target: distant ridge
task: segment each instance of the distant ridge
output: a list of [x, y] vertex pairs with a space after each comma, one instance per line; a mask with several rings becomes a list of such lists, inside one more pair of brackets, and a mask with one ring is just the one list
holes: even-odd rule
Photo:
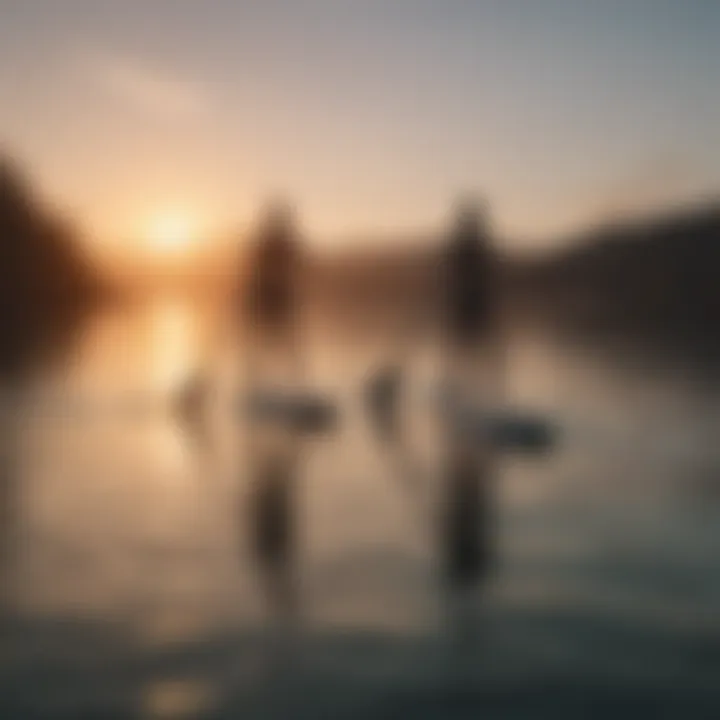
[[[688, 353], [704, 361], [720, 362], [720, 205], [714, 202], [691, 208], [664, 210], [653, 215], [609, 223], [566, 237], [561, 248], [530, 259], [520, 256], [503, 258], [501, 279], [502, 299], [512, 322], [534, 322], [599, 341], [616, 338], [633, 342], [652, 350]], [[318, 258], [313, 269], [312, 296], [340, 323], [347, 323], [348, 318], [367, 326], [369, 331], [390, 325], [395, 326], [423, 313], [431, 319], [438, 306], [437, 270], [442, 244], [424, 236], [420, 248], [404, 244], [336, 254]]]
[[720, 358], [720, 205], [713, 203], [703, 207], [660, 213], [653, 217], [609, 225], [578, 236], [574, 244], [553, 255], [528, 265], [517, 272], [513, 292], [525, 311], [573, 332], [596, 337], [615, 337], [634, 340], [665, 350], [689, 351], [698, 357], [714, 362]]

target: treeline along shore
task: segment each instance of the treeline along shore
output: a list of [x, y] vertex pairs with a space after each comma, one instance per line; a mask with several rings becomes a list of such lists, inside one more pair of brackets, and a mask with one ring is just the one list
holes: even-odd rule
[[12, 160], [2, 158], [0, 165], [0, 373], [4, 375], [16, 373], [31, 366], [38, 357], [60, 348], [63, 338], [77, 325], [88, 310], [109, 297], [110, 289], [83, 251], [77, 232], [71, 223], [40, 200], [34, 188]]

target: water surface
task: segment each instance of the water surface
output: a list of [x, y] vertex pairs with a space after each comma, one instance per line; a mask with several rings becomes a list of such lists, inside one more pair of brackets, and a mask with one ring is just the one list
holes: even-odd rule
[[[179, 422], [163, 403], [209, 353], [208, 316], [190, 303], [168, 298], [94, 317], [63, 364], [47, 367], [4, 399], [0, 534], [4, 606], [0, 655], [0, 709], [3, 717], [320, 717], [475, 717], [484, 709], [506, 717], [663, 716], [712, 717], [720, 711], [717, 681], [720, 671], [720, 409], [716, 390], [689, 370], [581, 346], [536, 329], [517, 330], [512, 339], [508, 382], [512, 402], [546, 411], [563, 427], [563, 445], [548, 458], [505, 459], [497, 472], [499, 567], [484, 593], [459, 615], [439, 584], [431, 503], [399, 481], [364, 420], [357, 389], [383, 348], [315, 341], [308, 358], [312, 381], [338, 395], [344, 406], [341, 432], [309, 442], [300, 468], [301, 598], [298, 623], [281, 629], [264, 602], [247, 542], [248, 471], [241, 431], [224, 404], [233, 355], [217, 366], [218, 394], [208, 431]], [[433, 362], [418, 352], [413, 370], [415, 398], [406, 413], [413, 426], [414, 457], [430, 492], [439, 488], [433, 469], [433, 427], [426, 413], [423, 379], [432, 377]]]

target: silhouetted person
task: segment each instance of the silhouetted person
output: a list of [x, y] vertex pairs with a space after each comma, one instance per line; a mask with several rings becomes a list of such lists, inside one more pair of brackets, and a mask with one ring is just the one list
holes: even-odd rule
[[446, 340], [450, 345], [451, 352], [466, 352], [487, 338], [493, 329], [496, 310], [496, 266], [490, 243], [489, 232], [484, 210], [468, 202], [460, 206], [455, 224], [445, 250], [444, 265], [444, 320]]
[[[246, 298], [246, 320], [250, 327], [250, 351], [257, 355], [267, 353], [279, 354], [296, 369], [299, 363], [298, 350], [298, 312], [299, 306], [298, 289], [301, 260], [299, 241], [291, 211], [286, 205], [276, 204], [271, 207], [261, 222], [250, 259], [250, 276], [248, 282]], [[257, 368], [262, 372], [264, 368]]]

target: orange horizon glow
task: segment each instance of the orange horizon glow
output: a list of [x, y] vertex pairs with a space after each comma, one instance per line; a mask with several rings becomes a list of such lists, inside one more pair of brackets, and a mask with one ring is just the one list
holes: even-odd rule
[[144, 247], [155, 254], [166, 255], [172, 255], [183, 254], [198, 247], [202, 240], [202, 235], [198, 220], [189, 213], [181, 209], [167, 209], [154, 214], [146, 221], [141, 237]]

